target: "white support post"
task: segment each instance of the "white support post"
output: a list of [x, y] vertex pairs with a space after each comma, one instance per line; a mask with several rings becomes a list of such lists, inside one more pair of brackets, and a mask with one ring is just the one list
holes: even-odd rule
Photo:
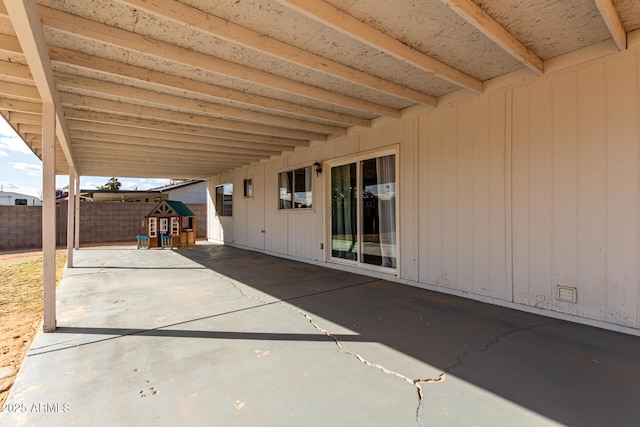
[[76, 177], [75, 168], [71, 167], [69, 169], [68, 203], [67, 212], [67, 268], [73, 268], [73, 253], [75, 237], [75, 213], [76, 211], [75, 206], [76, 202], [75, 191], [75, 183]]
[[75, 180], [75, 195], [76, 199], [75, 206], [75, 213], [74, 217], [75, 219], [74, 247], [76, 250], [80, 248], [80, 241], [79, 237], [80, 231], [80, 224], [79, 220], [80, 212], [80, 177], [76, 171]]
[[56, 285], [55, 281], [56, 229], [56, 206], [55, 183], [55, 129], [56, 125], [55, 112], [55, 105], [50, 103], [42, 103], [42, 140], [43, 182], [42, 232], [43, 266], [43, 276], [44, 316], [43, 331], [48, 332], [56, 330]]

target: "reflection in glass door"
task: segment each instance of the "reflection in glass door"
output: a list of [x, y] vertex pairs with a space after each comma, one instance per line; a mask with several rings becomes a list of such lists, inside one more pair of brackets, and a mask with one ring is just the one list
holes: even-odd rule
[[331, 224], [332, 228], [331, 243], [331, 257], [357, 261], [358, 260], [357, 235], [356, 194], [357, 187], [356, 172], [356, 163], [348, 164], [331, 168]]
[[362, 262], [369, 264], [392, 268], [396, 268], [396, 208], [395, 155], [391, 155], [372, 159], [361, 161], [362, 215]]
[[331, 257], [337, 259], [349, 260], [361, 263], [395, 269], [397, 264], [396, 253], [396, 178], [395, 155], [388, 155], [337, 166], [331, 168]]

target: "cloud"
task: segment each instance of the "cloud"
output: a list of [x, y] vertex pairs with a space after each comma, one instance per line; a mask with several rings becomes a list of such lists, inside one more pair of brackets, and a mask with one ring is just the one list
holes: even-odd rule
[[19, 188], [18, 186], [10, 182], [4, 181], [0, 181], [0, 186], [2, 186], [3, 191], [15, 191], [15, 189]]
[[13, 192], [17, 193], [24, 194], [40, 198], [41, 196], [41, 192], [40, 188], [18, 184], [6, 181], [0, 181], [0, 187], [2, 191]]
[[7, 152], [3, 151], [0, 150], [0, 157], [9, 157], [9, 154]]
[[24, 172], [31, 176], [38, 176], [42, 174], [42, 164], [32, 164], [20, 162], [10, 162], [9, 165], [13, 168], [20, 171]]
[[29, 147], [20, 139], [17, 137], [4, 136], [0, 136], [0, 149], [5, 149], [10, 151], [17, 152], [25, 154], [33, 154]]

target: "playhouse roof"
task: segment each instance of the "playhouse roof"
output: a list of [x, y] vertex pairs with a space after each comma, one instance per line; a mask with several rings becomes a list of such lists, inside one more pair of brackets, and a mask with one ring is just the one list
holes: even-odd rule
[[156, 205], [149, 213], [147, 216], [169, 216], [174, 215], [182, 217], [194, 217], [196, 216], [183, 202], [179, 201], [167, 200], [163, 200]]

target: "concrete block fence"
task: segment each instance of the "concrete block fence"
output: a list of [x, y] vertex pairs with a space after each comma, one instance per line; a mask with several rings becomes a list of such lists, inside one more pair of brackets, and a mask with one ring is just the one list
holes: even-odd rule
[[[157, 203], [89, 202], [81, 202], [80, 209], [80, 244], [88, 244], [130, 241], [136, 243], [135, 235], [144, 234], [144, 217]], [[42, 206], [0, 206], [0, 251], [9, 251], [25, 249], [37, 249], [42, 247]], [[56, 206], [57, 241], [58, 245], [66, 245], [67, 207], [66, 202]], [[196, 238], [206, 238], [206, 204], [186, 204], [196, 214]]]

